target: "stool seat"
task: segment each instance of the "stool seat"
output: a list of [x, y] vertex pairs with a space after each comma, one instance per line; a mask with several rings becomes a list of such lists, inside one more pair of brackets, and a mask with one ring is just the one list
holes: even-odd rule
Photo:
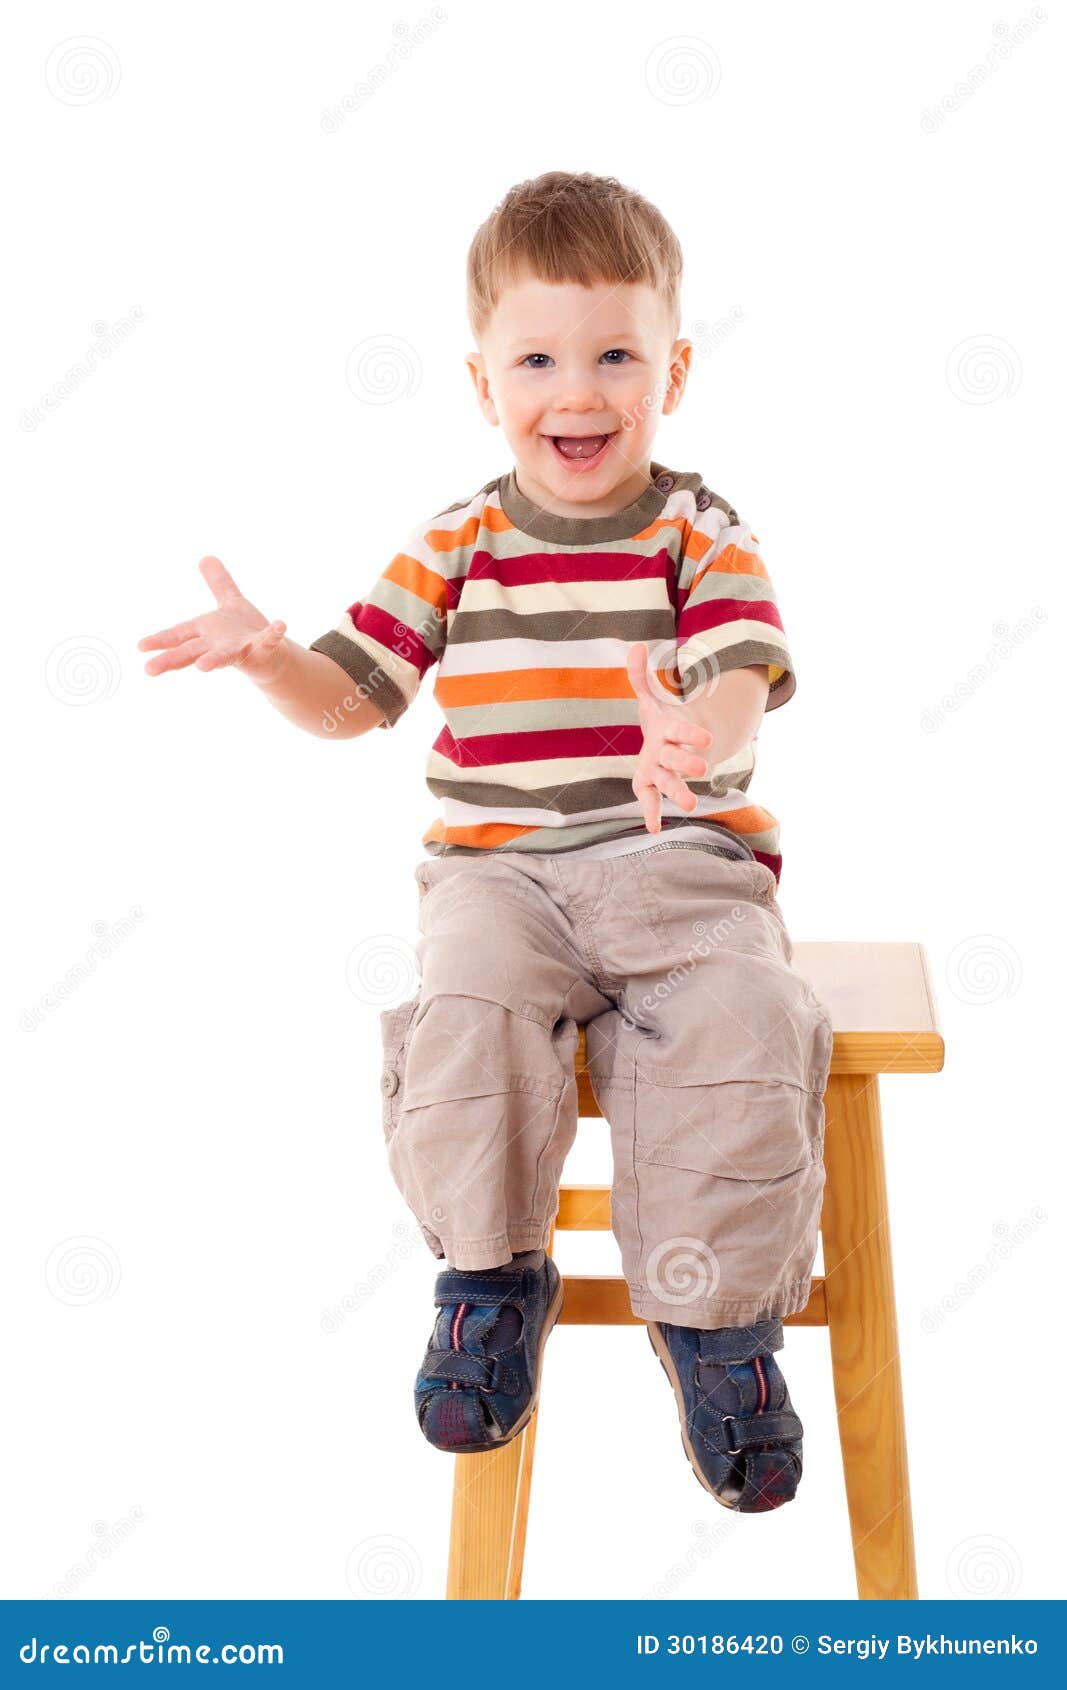
[[[831, 1015], [835, 1035], [825, 1099], [825, 1183], [820, 1221], [824, 1274], [813, 1278], [805, 1309], [782, 1319], [787, 1327], [827, 1327], [858, 1594], [861, 1599], [915, 1599], [917, 1588], [891, 1256], [878, 1078], [881, 1073], [933, 1073], [943, 1069], [944, 1050], [925, 951], [918, 943], [796, 942], [792, 960]], [[447, 1596], [455, 1600], [519, 1597], [539, 1406], [522, 1432], [497, 1451], [456, 1456]], [[561, 1324], [642, 1325], [631, 1309], [626, 1282], [618, 1276], [565, 1275]], [[558, 1230], [611, 1230], [610, 1186], [563, 1185], [548, 1248], [552, 1254]], [[601, 1116], [586, 1067], [585, 1028], [581, 1028], [576, 1059], [579, 1116]]]

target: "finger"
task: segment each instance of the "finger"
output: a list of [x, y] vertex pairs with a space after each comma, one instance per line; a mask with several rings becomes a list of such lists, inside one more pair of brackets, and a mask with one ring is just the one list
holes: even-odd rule
[[695, 808], [698, 801], [696, 795], [692, 793], [686, 784], [669, 770], [657, 764], [654, 772], [660, 791], [680, 808], [689, 811]]
[[653, 781], [645, 780], [635, 777], [632, 786], [641, 806], [646, 827], [651, 834], [660, 831], [661, 811], [660, 790]]
[[280, 644], [285, 635], [286, 625], [283, 621], [273, 621], [261, 633], [257, 634], [249, 646], [234, 659], [235, 666], [242, 667], [253, 657], [258, 663], [273, 653]]
[[242, 596], [233, 578], [218, 558], [208, 555], [201, 559], [199, 565], [202, 574], [220, 606]]
[[194, 639], [150, 659], [144, 667], [147, 674], [154, 675], [184, 668], [193, 663], [206, 648], [206, 640]]
[[710, 730], [695, 723], [686, 721], [683, 717], [668, 715], [665, 719], [663, 727], [663, 738], [678, 743], [688, 744], [696, 748], [709, 745], [713, 742], [715, 736]]
[[627, 669], [629, 678], [635, 694], [640, 699], [653, 699], [648, 677], [649, 655], [645, 643], [637, 643], [630, 646], [627, 653]]
[[189, 620], [142, 638], [138, 643], [138, 650], [155, 650], [169, 648], [197, 636], [197, 627], [195, 621]]
[[270, 623], [264, 631], [256, 636], [251, 649], [256, 656], [268, 655], [278, 647], [285, 635], [286, 627], [285, 621], [277, 620]]
[[709, 766], [708, 760], [696, 753], [687, 752], [683, 749], [677, 750], [665, 744], [660, 747], [656, 761], [665, 768], [691, 778], [706, 778]]

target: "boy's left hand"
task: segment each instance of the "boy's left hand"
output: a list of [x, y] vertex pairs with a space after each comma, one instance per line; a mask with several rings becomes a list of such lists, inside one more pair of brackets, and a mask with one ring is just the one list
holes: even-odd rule
[[638, 701], [643, 740], [632, 785], [642, 809], [647, 830], [652, 833], [660, 831], [662, 794], [686, 811], [694, 809], [699, 801], [679, 775], [702, 778], [708, 774], [709, 760], [684, 747], [710, 747], [714, 737], [710, 730], [699, 726], [653, 694], [648, 677], [649, 653], [644, 643], [630, 645], [627, 655], [628, 676]]

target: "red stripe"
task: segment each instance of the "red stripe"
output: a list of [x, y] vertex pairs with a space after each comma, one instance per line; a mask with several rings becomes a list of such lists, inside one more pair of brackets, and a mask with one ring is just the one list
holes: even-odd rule
[[766, 600], [749, 600], [730, 598], [716, 598], [682, 608], [678, 620], [678, 646], [694, 635], [709, 628], [717, 627], [737, 619], [763, 622], [785, 633], [777, 607]]
[[663, 548], [651, 555], [627, 553], [587, 553], [565, 554], [532, 552], [509, 558], [498, 558], [486, 551], [476, 551], [471, 558], [465, 579], [473, 580], [495, 580], [508, 587], [545, 583], [618, 582], [647, 579], [675, 579], [675, 566], [668, 550]]
[[[455, 1350], [460, 1350], [463, 1319], [468, 1307], [467, 1302], [459, 1304], [454, 1315], [450, 1331], [451, 1347]], [[454, 1391], [458, 1388], [458, 1381], [452, 1380], [449, 1387]]]
[[598, 728], [550, 729], [520, 733], [466, 736], [458, 742], [449, 728], [442, 729], [432, 748], [459, 768], [480, 768], [513, 762], [531, 762], [559, 758], [595, 758], [638, 755], [643, 742], [643, 731], [640, 725], [615, 724]]
[[[418, 634], [395, 616], [373, 604], [358, 601], [347, 609], [357, 631], [370, 636], [387, 649], [413, 665], [421, 677], [436, 660], [436, 654], [430, 651]], [[427, 605], [427, 617], [434, 615], [431, 607]]]
[[762, 1412], [766, 1405], [768, 1394], [768, 1387], [762, 1357], [753, 1357], [753, 1363], [759, 1381], [760, 1391], [756, 1412]]

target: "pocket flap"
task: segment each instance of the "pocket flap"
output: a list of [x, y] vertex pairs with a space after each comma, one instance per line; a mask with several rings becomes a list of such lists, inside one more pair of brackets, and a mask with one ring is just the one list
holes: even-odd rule
[[657, 1110], [647, 1095], [640, 1106], [636, 1148], [637, 1161], [736, 1179], [761, 1181], [784, 1178], [822, 1157], [825, 1118], [822, 1101], [811, 1092], [791, 1084], [739, 1080], [702, 1085], [699, 1081], [662, 1094], [662, 1107]]
[[382, 1049], [386, 1060], [394, 1059], [400, 1051], [412, 1020], [420, 1002], [420, 995], [416, 994], [413, 998], [379, 1012]]

